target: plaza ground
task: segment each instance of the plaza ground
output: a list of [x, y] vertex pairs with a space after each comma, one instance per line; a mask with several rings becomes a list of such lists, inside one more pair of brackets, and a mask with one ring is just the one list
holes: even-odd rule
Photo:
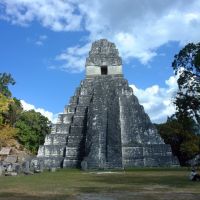
[[100, 171], [86, 171], [64, 169], [54, 172], [44, 172], [40, 174], [30, 175], [28, 176], [22, 175], [14, 177], [0, 177], [0, 200], [79, 200], [129, 200], [133, 199], [138, 200], [181, 200], [200, 200], [200, 182], [191, 182], [188, 178], [188, 174], [191, 172], [186, 168], [153, 168], [149, 169], [145, 168], [143, 169], [131, 169], [123, 171], [114, 171], [110, 172]]

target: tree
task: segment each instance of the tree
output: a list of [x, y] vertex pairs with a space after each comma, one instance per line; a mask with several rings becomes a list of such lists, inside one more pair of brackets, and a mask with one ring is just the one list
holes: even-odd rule
[[188, 43], [176, 56], [175, 54], [174, 60], [172, 64], [172, 66], [176, 74], [179, 74], [178, 83], [179, 90], [177, 94], [174, 102], [176, 106], [177, 110], [176, 114], [177, 118], [190, 118], [196, 122], [196, 131], [198, 134], [200, 127], [200, 43], [195, 44], [191, 43]]
[[23, 109], [20, 102], [17, 98], [13, 98], [11, 92], [8, 88], [9, 84], [14, 85], [15, 83], [14, 79], [12, 78], [11, 74], [4, 73], [0, 73], [0, 146], [19, 146], [18, 142], [24, 147], [29, 150], [33, 153], [36, 153], [40, 144], [43, 144], [46, 133], [47, 135], [50, 131], [50, 121], [45, 117], [41, 115], [42, 114], [34, 111], [35, 110], [27, 111], [23, 111]]
[[11, 126], [15, 123], [17, 116], [17, 114], [21, 112], [22, 110], [21, 104], [19, 100], [15, 98], [12, 98], [12, 94], [8, 87], [10, 83], [12, 85], [16, 84], [15, 83], [15, 81], [12, 77], [11, 74], [4, 73], [0, 73], [0, 125], [5, 124], [10, 124]]
[[179, 160], [181, 165], [186, 165], [188, 160], [193, 158], [196, 155], [200, 153], [200, 90], [200, 43], [195, 44], [189, 43], [175, 56], [172, 65], [176, 75], [178, 74], [178, 81], [177, 79], [178, 87], [178, 91], [174, 101], [176, 107], [176, 111], [175, 115], [169, 118], [166, 123], [158, 125], [158, 129], [165, 142], [171, 145], [172, 150], [173, 154], [177, 156]]
[[3, 125], [5, 126], [0, 126], [0, 149], [3, 146], [17, 146], [16, 139], [17, 131], [18, 131], [17, 129], [12, 127], [8, 125]]
[[0, 126], [4, 124], [5, 123], [4, 114], [6, 112], [9, 110], [9, 106], [11, 102], [12, 104], [12, 99], [8, 98], [2, 94], [0, 92]]
[[199, 135], [195, 135], [193, 131], [193, 127], [194, 121], [189, 118], [182, 119], [178, 119], [174, 117], [169, 117], [171, 118], [168, 118], [167, 122], [162, 124], [157, 125], [158, 130], [161, 136], [164, 140], [166, 144], [170, 144], [172, 149], [173, 155], [177, 156], [178, 159], [181, 165], [182, 166], [186, 165], [188, 160], [191, 159], [200, 152], [200, 137]]
[[15, 124], [20, 115], [20, 114], [23, 110], [20, 100], [18, 100], [18, 99], [14, 97], [8, 106], [8, 107], [7, 111], [3, 112], [3, 114], [2, 114], [4, 118], [4, 120], [6, 124], [10, 124], [10, 126], [15, 126]]
[[11, 97], [12, 95], [8, 87], [9, 84], [13, 85], [15, 84], [15, 80], [12, 78], [11, 74], [4, 73], [0, 73], [0, 93], [7, 97]]
[[11, 75], [6, 73], [0, 73], [0, 147], [3, 146], [15, 146], [17, 145], [16, 141], [17, 129], [13, 126], [16, 121], [17, 117], [17, 115], [21, 112], [22, 108], [20, 102], [20, 101], [15, 98], [12, 98], [12, 95], [8, 87], [10, 83], [14, 86], [15, 82]]
[[33, 111], [35, 110], [29, 110], [31, 111], [26, 111], [22, 112], [19, 118], [16, 123], [16, 128], [18, 128], [17, 138], [20, 144], [22, 144], [22, 145], [33, 153], [37, 153], [39, 146], [40, 145], [44, 143], [45, 136], [50, 133], [50, 124], [51, 124], [49, 120], [38, 112]]

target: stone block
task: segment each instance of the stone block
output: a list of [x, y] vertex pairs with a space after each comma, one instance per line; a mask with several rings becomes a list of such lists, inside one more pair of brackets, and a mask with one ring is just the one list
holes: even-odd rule
[[66, 145], [67, 139], [67, 135], [65, 134], [50, 134], [46, 136], [44, 145], [57, 145], [61, 144], [62, 145]]
[[70, 124], [66, 124], [62, 123], [63, 124], [56, 124], [56, 128], [54, 132], [51, 133], [60, 134], [64, 134], [68, 135], [69, 134]]
[[87, 106], [82, 106], [78, 105], [76, 108], [76, 115], [83, 116], [85, 115], [87, 108]]
[[84, 126], [84, 122], [85, 116], [82, 116], [74, 115], [73, 122], [73, 126]]
[[77, 167], [79, 163], [79, 161], [77, 160], [72, 160], [65, 158], [63, 163], [63, 167], [68, 168], [77, 168]]

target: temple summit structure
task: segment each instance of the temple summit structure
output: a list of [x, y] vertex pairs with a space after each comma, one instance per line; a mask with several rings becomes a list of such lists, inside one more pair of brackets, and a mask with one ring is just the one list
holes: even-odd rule
[[46, 136], [44, 145], [39, 147], [37, 158], [34, 160], [41, 164], [46, 168], [56, 167], [57, 168], [74, 168], [81, 167], [84, 169], [102, 169], [153, 166], [170, 166], [177, 164], [177, 160], [173, 156], [170, 146], [166, 145], [158, 133], [156, 128], [151, 122], [143, 107], [139, 104], [138, 100], [129, 84], [127, 80], [123, 78], [122, 65], [122, 60], [114, 43], [110, 42], [104, 39], [93, 42], [89, 55], [86, 59], [86, 76], [71, 98], [69, 103], [65, 108], [63, 113], [59, 115], [57, 123], [52, 126], [51, 133]]

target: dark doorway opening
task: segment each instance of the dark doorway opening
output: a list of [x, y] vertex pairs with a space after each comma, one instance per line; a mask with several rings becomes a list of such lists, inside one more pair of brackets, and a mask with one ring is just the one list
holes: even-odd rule
[[107, 75], [108, 73], [107, 66], [101, 66], [101, 75]]

